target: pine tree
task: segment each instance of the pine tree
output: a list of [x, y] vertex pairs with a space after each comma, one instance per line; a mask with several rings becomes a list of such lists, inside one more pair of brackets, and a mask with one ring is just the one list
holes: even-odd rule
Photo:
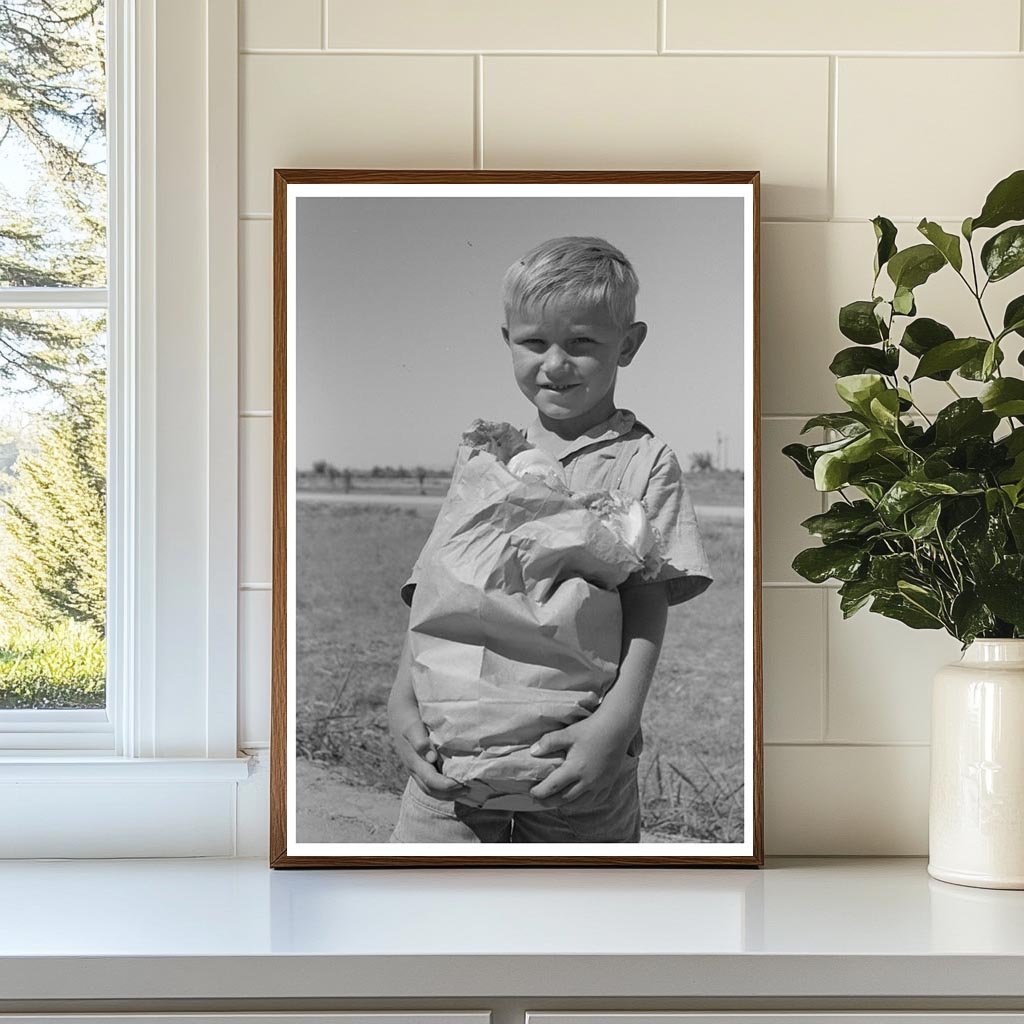
[[[35, 181], [23, 196], [0, 185], [0, 287], [46, 287], [102, 285], [105, 281], [105, 233], [106, 211], [105, 138], [106, 119], [103, 0], [5, 0], [0, 5], [0, 144], [13, 161], [30, 170]], [[0, 312], [0, 385], [13, 381], [19, 389], [46, 389], [62, 394], [69, 389], [68, 370], [95, 358], [92, 352], [82, 351], [80, 335], [63, 332], [59, 320], [15, 310]]]
[[0, 581], [0, 604], [7, 609], [7, 620], [50, 627], [68, 618], [89, 624], [102, 636], [105, 630], [106, 483], [105, 474], [106, 422], [104, 377], [97, 372], [86, 384], [79, 386], [68, 409], [50, 416], [31, 453], [23, 452], [15, 464], [13, 481], [0, 500], [0, 560], [5, 568]]
[[[0, 395], [36, 394], [27, 407], [36, 410], [35, 444], [21, 451], [0, 488], [0, 620], [49, 627], [69, 618], [88, 624], [102, 634], [105, 628], [105, 385], [102, 318], [0, 308]], [[106, 68], [102, 0], [0, 0], [0, 152], [9, 167], [21, 168], [27, 187], [19, 186], [17, 172], [0, 186], [0, 287], [82, 287], [106, 283]]]

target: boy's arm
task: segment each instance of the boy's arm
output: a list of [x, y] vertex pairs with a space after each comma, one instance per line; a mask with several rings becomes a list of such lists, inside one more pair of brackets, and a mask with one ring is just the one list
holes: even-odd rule
[[431, 745], [427, 731], [421, 720], [409, 670], [411, 655], [409, 641], [407, 634], [388, 703], [388, 723], [396, 750], [415, 782], [426, 793], [438, 800], [453, 800], [463, 793], [466, 787], [442, 775], [439, 769], [437, 753]]
[[615, 776], [614, 768], [621, 762], [630, 741], [639, 728], [644, 705], [661, 649], [667, 619], [668, 597], [667, 584], [660, 582], [630, 587], [620, 591], [623, 617], [621, 662], [617, 679], [593, 715], [573, 725], [543, 736], [531, 749], [533, 756], [547, 756], [557, 751], [566, 751], [564, 763], [530, 791], [531, 795], [554, 806], [570, 802], [585, 794], [595, 795], [609, 788]]

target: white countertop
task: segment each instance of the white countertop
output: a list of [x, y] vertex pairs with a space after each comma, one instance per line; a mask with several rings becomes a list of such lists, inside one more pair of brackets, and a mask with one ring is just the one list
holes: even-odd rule
[[1024, 997], [1024, 893], [969, 889], [931, 880], [919, 859], [801, 859], [771, 859], [766, 869], [693, 869], [269, 870], [261, 860], [10, 862], [0, 864], [0, 1000], [81, 999], [240, 998], [510, 997], [587, 995], [707, 997], [850, 996]]

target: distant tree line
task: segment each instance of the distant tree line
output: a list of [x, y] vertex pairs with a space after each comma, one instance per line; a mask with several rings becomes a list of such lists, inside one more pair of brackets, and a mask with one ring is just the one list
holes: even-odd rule
[[315, 460], [310, 471], [299, 471], [299, 478], [307, 481], [311, 478], [326, 482], [332, 487], [338, 487], [339, 480], [346, 491], [351, 490], [353, 480], [416, 480], [422, 492], [427, 479], [450, 479], [451, 470], [426, 467], [419, 465], [413, 467], [385, 465], [375, 465], [368, 469], [364, 468], [338, 467], [326, 460]]

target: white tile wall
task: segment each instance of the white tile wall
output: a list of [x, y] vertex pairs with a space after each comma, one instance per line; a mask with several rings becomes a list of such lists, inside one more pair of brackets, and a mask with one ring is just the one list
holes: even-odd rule
[[298, 55], [259, 54], [240, 57], [241, 203], [243, 213], [269, 213], [272, 208], [272, 176], [274, 167], [386, 166], [451, 168], [473, 166], [473, 57]]
[[[979, 211], [986, 192], [997, 180], [1021, 166], [1021, 155], [1024, 150], [1024, 61], [1018, 57], [1001, 59], [946, 57], [896, 60], [873, 58], [839, 59], [837, 73], [837, 152], [835, 210], [839, 216], [870, 217], [883, 210], [890, 216], [960, 220]], [[893, 115], [902, 125], [890, 135], [883, 129]]]
[[272, 328], [273, 283], [272, 276], [272, 247], [273, 229], [271, 220], [244, 220], [239, 225], [239, 264], [240, 286], [239, 328], [241, 339], [239, 358], [239, 407], [242, 412], [269, 411], [272, 407], [273, 335]]
[[496, 57], [485, 59], [483, 71], [483, 153], [486, 167], [761, 169], [763, 208], [768, 216], [824, 217], [828, 204], [828, 61], [825, 57], [766, 58], [640, 57]]
[[824, 684], [826, 637], [826, 600], [834, 596], [822, 588], [802, 587], [766, 588], [763, 594], [763, 641], [764, 737], [768, 743], [821, 742], [824, 732]]
[[321, 8], [323, 0], [287, 0], [287, 17], [282, 17], [282, 0], [241, 0], [239, 10], [239, 40], [241, 48], [289, 48], [320, 49], [322, 42]]
[[666, 43], [670, 50], [842, 51], [997, 51], [1016, 50], [1019, 13], [1019, 0], [990, 0], [979, 5], [937, 3], [933, 0], [905, 0], [897, 5], [885, 0], [861, 0], [856, 5], [830, 4], [825, 8], [818, 0], [793, 0], [772, 4], [752, 4], [747, 0], [718, 0], [714, 3], [666, 0]]
[[239, 573], [241, 585], [266, 584], [271, 581], [272, 495], [272, 421], [270, 417], [243, 417], [240, 424], [240, 479], [239, 483], [240, 503], [240, 532]]
[[[835, 593], [805, 584], [788, 567], [794, 553], [811, 541], [797, 523], [821, 508], [821, 498], [779, 453], [809, 413], [837, 407], [827, 363], [843, 342], [835, 328], [838, 306], [870, 293], [873, 234], [866, 219], [880, 212], [899, 222], [905, 245], [922, 215], [952, 227], [977, 210], [994, 180], [1024, 163], [1024, 60], [1021, 47], [1019, 0], [990, 0], [974, 5], [866, 0], [855, 9], [791, 0], [760, 8], [737, 0], [693, 3], [616, 0], [511, 3], [320, 0], [242, 0], [242, 49], [292, 51], [241, 55], [241, 407], [244, 413], [269, 409], [271, 393], [270, 223], [250, 216], [270, 213], [274, 166], [760, 168], [763, 176], [763, 406], [766, 836], [769, 853], [921, 854], [927, 846], [928, 682], [936, 666], [957, 655], [958, 644], [941, 634], [916, 632], [866, 613], [842, 622]], [[261, 585], [270, 581], [270, 419], [246, 416], [241, 422], [241, 583]], [[240, 593], [240, 734], [251, 744], [267, 741], [269, 591], [247, 588]], [[973, 300], [947, 271], [918, 290], [919, 309], [966, 335], [980, 330]], [[949, 391], [939, 385], [920, 392], [926, 410], [944, 405]], [[1017, 286], [1008, 281], [989, 293], [1005, 302]]]
[[427, 2], [420, 0], [328, 0], [328, 45], [333, 48], [480, 50], [631, 50], [655, 52], [657, 44], [658, 0], [537, 0], [451, 0]]

